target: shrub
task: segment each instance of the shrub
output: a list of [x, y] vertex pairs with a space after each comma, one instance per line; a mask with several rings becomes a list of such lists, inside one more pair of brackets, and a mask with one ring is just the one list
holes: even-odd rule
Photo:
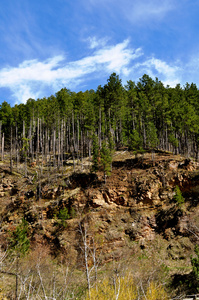
[[90, 292], [90, 296], [89, 298], [89, 293], [87, 293], [86, 300], [109, 300], [116, 299], [121, 300], [125, 299], [126, 300], [132, 300], [137, 299], [137, 288], [134, 282], [133, 281], [132, 275], [127, 275], [123, 277], [117, 277], [115, 280], [105, 279], [101, 282], [95, 287], [91, 288]]
[[196, 255], [195, 257], [191, 257], [192, 271], [194, 278], [194, 285], [198, 292], [199, 290], [199, 248], [196, 244], [195, 250], [194, 250]]
[[65, 221], [71, 218], [70, 217], [67, 207], [66, 209], [66, 207], [62, 209], [61, 209], [57, 215], [58, 220], [58, 224], [64, 227], [66, 227], [66, 223]]
[[22, 221], [11, 234], [10, 239], [9, 237], [10, 243], [10, 248], [11, 252], [15, 252], [18, 254], [16, 255], [20, 255], [24, 256], [29, 250], [30, 246], [30, 242], [27, 236], [28, 230], [28, 222], [24, 219], [22, 219]]
[[184, 202], [184, 198], [183, 197], [180, 189], [179, 186], [176, 186], [174, 192], [175, 192], [174, 199], [178, 206], [181, 206]]
[[62, 220], [63, 221], [64, 221], [70, 218], [70, 216], [68, 212], [68, 210], [66, 207], [62, 209], [59, 211], [57, 218], [58, 216], [58, 219]]
[[149, 300], [159, 300], [159, 299], [163, 300], [167, 300], [169, 299], [167, 294], [163, 286], [162, 285], [158, 285], [152, 281], [149, 285], [146, 292], [146, 299]]

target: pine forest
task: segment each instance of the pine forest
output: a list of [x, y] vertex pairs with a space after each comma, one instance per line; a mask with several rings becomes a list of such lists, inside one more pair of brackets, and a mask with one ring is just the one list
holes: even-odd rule
[[33, 161], [41, 154], [45, 161], [50, 157], [57, 166], [61, 166], [69, 155], [80, 159], [86, 156], [92, 156], [93, 142], [97, 138], [97, 143], [101, 150], [103, 141], [110, 147], [117, 149], [127, 147], [132, 150], [152, 149], [156, 148], [171, 151], [176, 154], [180, 153], [198, 159], [199, 135], [199, 91], [195, 84], [187, 84], [182, 88], [179, 83], [175, 88], [165, 87], [159, 79], [154, 80], [146, 74], [136, 83], [130, 80], [123, 87], [120, 77], [113, 72], [104, 86], [99, 86], [96, 91], [90, 90], [76, 93], [64, 88], [48, 98], [36, 99], [28, 99], [26, 104], [17, 104], [12, 108], [5, 100], [0, 107], [0, 144], [2, 161], [4, 156], [4, 151], [10, 151], [12, 161], [17, 163], [21, 159]]

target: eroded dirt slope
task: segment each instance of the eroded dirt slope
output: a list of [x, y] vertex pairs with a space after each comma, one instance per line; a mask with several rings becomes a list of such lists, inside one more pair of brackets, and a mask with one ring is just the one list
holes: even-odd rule
[[[99, 171], [96, 175], [89, 173], [89, 164], [80, 172], [73, 173], [71, 169], [66, 166], [58, 176], [53, 168], [37, 166], [28, 168], [28, 177], [24, 177], [22, 173], [14, 169], [14, 174], [9, 173], [9, 164], [1, 163], [0, 194], [0, 205], [1, 227], [0, 238], [2, 247], [6, 245], [6, 240], [10, 230], [14, 230], [24, 217], [29, 223], [29, 234], [32, 248], [39, 244], [49, 245], [52, 254], [63, 258], [71, 264], [77, 264], [81, 259], [81, 236], [79, 230], [80, 223], [87, 227], [90, 236], [95, 238], [95, 242], [100, 259], [103, 263], [133, 255], [139, 249], [150, 252], [156, 250], [158, 258], [172, 268], [180, 264], [190, 270], [190, 257], [197, 242], [199, 224], [198, 211], [199, 187], [199, 167], [197, 163], [180, 156], [175, 156], [169, 153], [156, 153], [153, 159], [149, 152], [136, 157], [128, 151], [115, 152], [111, 175], [104, 184], [103, 172]], [[176, 186], [180, 187], [185, 203], [180, 205], [174, 201], [175, 190]], [[60, 214], [66, 207], [68, 212], [66, 220], [60, 220]]]

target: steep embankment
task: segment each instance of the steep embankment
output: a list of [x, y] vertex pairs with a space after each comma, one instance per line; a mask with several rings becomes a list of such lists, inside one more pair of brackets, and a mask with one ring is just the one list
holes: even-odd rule
[[[199, 220], [198, 215], [199, 183], [199, 164], [180, 156], [174, 156], [169, 153], [156, 153], [153, 161], [150, 153], [136, 156], [126, 151], [116, 153], [113, 161], [112, 172], [105, 186], [102, 171], [95, 174], [89, 174], [87, 165], [86, 170], [73, 174], [69, 163], [64, 169], [63, 174], [56, 175], [53, 169], [46, 166], [42, 168], [34, 165], [28, 169], [29, 174], [27, 178], [18, 173], [10, 174], [5, 162], [1, 164], [0, 195], [1, 199], [0, 204], [1, 226], [0, 239], [2, 247], [6, 245], [7, 236], [9, 231], [14, 229], [21, 219], [25, 218], [29, 224], [29, 232], [32, 248], [36, 245], [49, 245], [52, 254], [61, 257], [72, 265], [78, 265], [82, 259], [80, 246], [82, 238], [79, 228], [82, 223], [95, 242], [97, 256], [102, 264], [114, 260], [129, 259], [138, 255], [138, 257], [154, 257], [157, 264], [163, 264], [168, 267], [171, 273], [190, 273], [190, 256], [198, 239]], [[184, 203], [179, 203], [175, 200], [176, 186], [179, 186], [185, 201]]]

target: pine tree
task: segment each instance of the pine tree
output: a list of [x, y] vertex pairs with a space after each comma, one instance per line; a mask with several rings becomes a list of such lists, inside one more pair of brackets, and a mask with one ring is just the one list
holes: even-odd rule
[[184, 197], [183, 197], [180, 189], [179, 186], [176, 186], [174, 192], [175, 192], [174, 199], [177, 205], [180, 206], [184, 203]]
[[24, 219], [22, 219], [22, 222], [16, 228], [12, 233], [10, 237], [10, 248], [11, 252], [15, 252], [18, 256], [23, 256], [29, 251], [30, 243], [30, 242], [27, 236], [28, 230], [28, 222]]
[[137, 130], [132, 130], [132, 133], [130, 134], [129, 141], [129, 149], [131, 150], [138, 151], [136, 150], [141, 150], [142, 146], [142, 142], [138, 132]]

